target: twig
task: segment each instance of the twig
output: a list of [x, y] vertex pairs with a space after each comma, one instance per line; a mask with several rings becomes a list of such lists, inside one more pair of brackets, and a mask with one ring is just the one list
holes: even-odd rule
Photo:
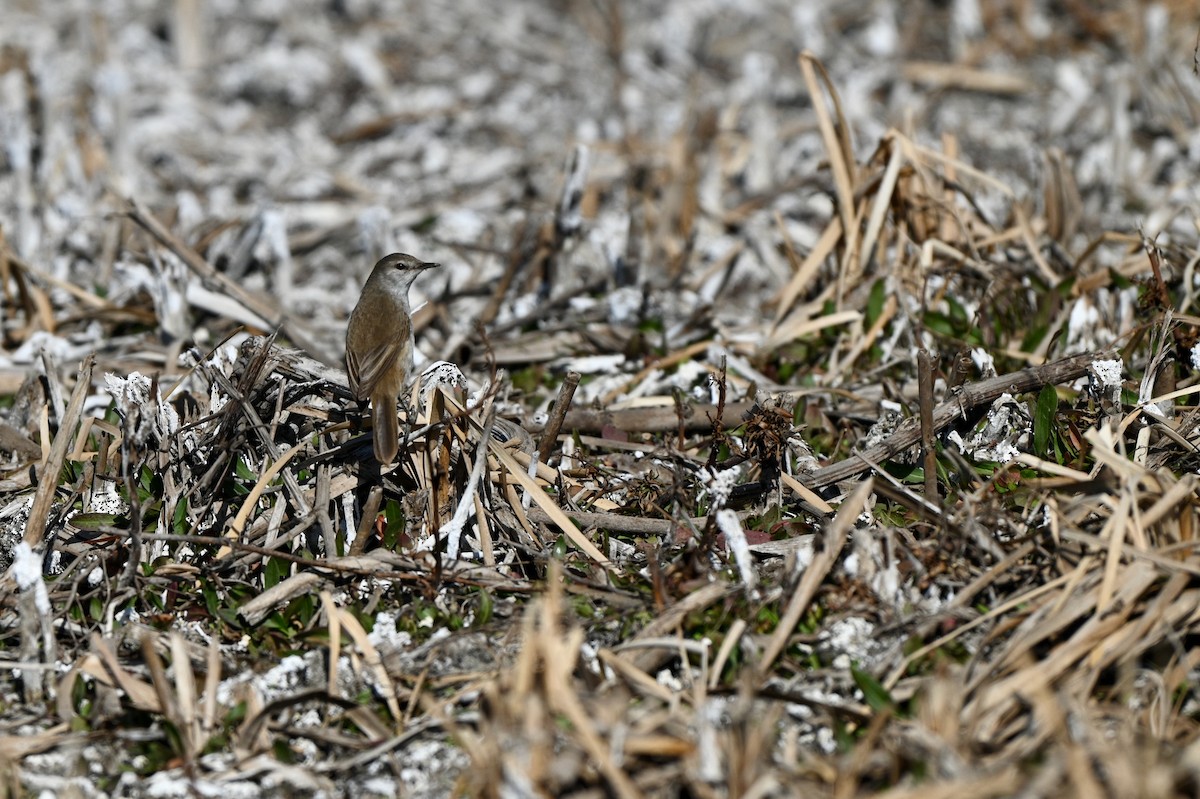
[[581, 373], [574, 371], [569, 371], [565, 377], [539, 445], [538, 454], [540, 462], [546, 463], [551, 455], [568, 409], [581, 379]]
[[486, 327], [498, 316], [502, 303], [522, 266], [526, 263], [526, 250], [524, 243], [528, 228], [528, 220], [524, 220], [514, 234], [514, 243], [507, 260], [505, 270], [497, 281], [489, 301], [480, 314], [479, 323], [481, 328]]
[[933, 381], [930, 354], [924, 347], [918, 351], [919, 405], [923, 459], [925, 492], [927, 501], [936, 503], [938, 498], [938, 488], [936, 471], [937, 465], [935, 437], [933, 426]]

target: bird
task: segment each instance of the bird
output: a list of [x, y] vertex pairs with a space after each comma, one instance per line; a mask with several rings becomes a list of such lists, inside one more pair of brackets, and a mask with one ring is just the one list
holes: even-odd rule
[[393, 253], [385, 256], [376, 263], [349, 318], [346, 334], [346, 363], [351, 393], [360, 403], [369, 399], [372, 408], [374, 456], [382, 466], [395, 461], [399, 446], [397, 399], [410, 383], [414, 366], [414, 338], [408, 292], [415, 279], [424, 271], [439, 266], [402, 253]]

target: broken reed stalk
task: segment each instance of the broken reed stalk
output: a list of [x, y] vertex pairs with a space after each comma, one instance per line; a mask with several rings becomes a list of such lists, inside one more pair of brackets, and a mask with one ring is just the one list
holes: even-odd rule
[[35, 552], [40, 552], [45, 535], [46, 526], [58, 483], [58, 477], [64, 464], [66, 454], [91, 386], [91, 380], [95, 359], [94, 354], [89, 354], [82, 362], [76, 384], [59, 426], [44, 467], [39, 474], [39, 482], [23, 539]]
[[935, 438], [935, 432], [933, 428], [933, 380], [930, 353], [922, 347], [918, 352], [919, 407], [923, 456], [924, 480], [926, 499], [931, 502], [936, 502], [938, 498], [938, 489], [936, 469], [937, 465]]
[[555, 445], [565, 417], [581, 379], [581, 373], [572, 370], [568, 372], [561, 386], [552, 411], [538, 448], [538, 457], [540, 462], [547, 463]]
[[[1004, 393], [1017, 394], [1033, 391], [1045, 386], [1071, 382], [1086, 375], [1089, 364], [1096, 360], [1112, 357], [1111, 350], [1079, 354], [1050, 363], [963, 385], [946, 401], [932, 410], [931, 429], [934, 435], [975, 408], [993, 401]], [[700, 432], [710, 429], [716, 420], [740, 419], [756, 403], [740, 402], [727, 405], [718, 416], [717, 406], [690, 407], [691, 413], [682, 421], [677, 408], [670, 406], [608, 410], [579, 409], [568, 412], [562, 425], [568, 430], [596, 433], [609, 426], [628, 432], [676, 432], [682, 422], [688, 432]], [[808, 489], [816, 489], [836, 483], [870, 470], [870, 464], [886, 461], [922, 440], [920, 416], [905, 420], [886, 441], [863, 452], [798, 478]]]

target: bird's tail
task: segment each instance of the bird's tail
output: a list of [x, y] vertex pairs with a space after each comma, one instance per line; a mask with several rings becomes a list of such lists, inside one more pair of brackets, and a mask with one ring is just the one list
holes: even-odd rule
[[373, 418], [373, 446], [375, 457], [381, 465], [388, 465], [395, 460], [398, 450], [399, 443], [398, 439], [399, 433], [396, 404], [394, 397], [377, 396], [372, 398]]

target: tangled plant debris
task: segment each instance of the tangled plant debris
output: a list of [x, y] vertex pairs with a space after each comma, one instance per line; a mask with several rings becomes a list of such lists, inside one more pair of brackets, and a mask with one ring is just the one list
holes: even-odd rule
[[[0, 30], [0, 554], [7, 569], [0, 598], [0, 745], [6, 794], [418, 796], [1182, 796], [1196, 793], [1197, 701], [1197, 256], [1195, 11], [1186, 4], [927, 3], [854, 2], [462, 3], [76, 4], [58, 0], [14, 7]], [[341, 365], [345, 324], [371, 263], [395, 250], [445, 265], [412, 291], [422, 382], [404, 402], [399, 463], [381, 469]]]

